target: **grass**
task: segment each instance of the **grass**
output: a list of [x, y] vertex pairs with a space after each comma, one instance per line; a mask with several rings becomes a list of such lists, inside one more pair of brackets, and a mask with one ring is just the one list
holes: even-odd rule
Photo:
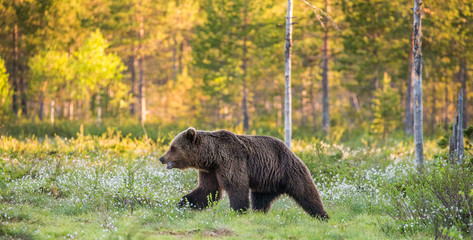
[[[432, 232], [423, 227], [407, 228], [395, 217], [389, 196], [383, 186], [402, 179], [415, 170], [411, 163], [412, 150], [409, 143], [401, 142], [384, 148], [368, 144], [356, 147], [325, 143], [319, 140], [294, 141], [294, 150], [308, 166], [319, 189], [331, 219], [325, 222], [316, 220], [310, 217], [288, 197], [282, 197], [276, 201], [269, 213], [265, 214], [251, 211], [244, 214], [231, 212], [227, 196], [215, 206], [204, 211], [195, 211], [174, 207], [180, 197], [194, 188], [197, 183], [197, 171], [166, 170], [157, 160], [167, 146], [159, 142], [148, 139], [125, 136], [120, 132], [109, 130], [100, 136], [78, 135], [74, 138], [48, 137], [43, 138], [27, 137], [20, 139], [4, 136], [0, 137], [0, 236], [9, 239], [48, 239], [67, 238], [90, 239], [212, 239], [216, 238], [235, 239], [425, 239], [433, 237]], [[426, 146], [435, 147], [429, 142]]]

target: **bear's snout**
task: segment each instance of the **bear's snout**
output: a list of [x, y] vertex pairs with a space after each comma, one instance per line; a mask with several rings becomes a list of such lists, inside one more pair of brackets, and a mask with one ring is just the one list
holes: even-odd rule
[[160, 157], [159, 160], [163, 165], [164, 163], [164, 158], [162, 157]]

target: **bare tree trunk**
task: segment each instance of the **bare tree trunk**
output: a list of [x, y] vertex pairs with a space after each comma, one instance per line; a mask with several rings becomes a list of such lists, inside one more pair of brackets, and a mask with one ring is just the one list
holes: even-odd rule
[[452, 130], [452, 135], [449, 139], [449, 159], [451, 164], [458, 163], [462, 163], [464, 159], [464, 154], [463, 131], [463, 122], [464, 118], [463, 107], [464, 100], [463, 95], [463, 89], [459, 91], [457, 110], [458, 115], [454, 116]]
[[[134, 52], [132, 56], [129, 56], [129, 66], [131, 77], [131, 90], [132, 100], [130, 104], [130, 113], [131, 115], [135, 115], [136, 111], [135, 93], [136, 77], [136, 70], [135, 72], [136, 60], [135, 54]], [[132, 51], [135, 52], [135, 50]]]
[[435, 133], [435, 127], [437, 112], [437, 96], [436, 92], [437, 78], [436, 76], [435, 79], [432, 84], [432, 112], [430, 122], [430, 126], [431, 134], [434, 135]]
[[76, 115], [80, 117], [81, 116], [83, 116], [83, 101], [79, 100], [76, 100], [75, 103], [77, 111]]
[[62, 117], [63, 119], [67, 119], [68, 115], [69, 103], [66, 99], [66, 101], [62, 101], [62, 113], [61, 111]]
[[407, 82], [407, 90], [405, 114], [404, 130], [406, 134], [406, 135], [411, 136], [413, 132], [412, 129], [413, 122], [412, 105], [412, 96], [413, 74], [413, 64], [414, 60], [413, 51], [413, 37], [414, 35], [412, 33], [411, 38], [411, 48], [409, 52], [409, 66]]
[[352, 93], [350, 96], [350, 104], [355, 111], [358, 112], [360, 111], [360, 106], [357, 95], [355, 94], [357, 93]]
[[463, 163], [464, 153], [463, 135], [464, 117], [464, 111], [463, 113], [464, 105], [464, 99], [463, 92], [464, 94], [464, 89], [462, 89], [459, 93], [457, 111], [458, 115], [458, 119], [457, 124], [458, 122], [457, 129], [457, 140], [456, 138], [457, 144], [457, 157], [459, 163]]
[[138, 86], [139, 98], [140, 114], [139, 119], [142, 124], [146, 121], [146, 107], [145, 90], [145, 86], [143, 72], [143, 57], [144, 59], [142, 48], [142, 43], [144, 36], [144, 21], [143, 17], [141, 13], [141, 9], [142, 5], [141, 0], [139, 4], [140, 9], [139, 20], [139, 33], [138, 54], [139, 58], [138, 63], [139, 73]]
[[39, 105], [38, 116], [40, 121], [43, 121], [44, 117], [44, 99], [42, 96], [39, 101]]
[[464, 98], [463, 105], [463, 123], [462, 127], [465, 128], [467, 128], [468, 117], [467, 108], [467, 98], [468, 100], [467, 93], [467, 84], [466, 86], [467, 80], [467, 62], [465, 58], [462, 58], [460, 61], [461, 77], [461, 83], [463, 94], [463, 100]]
[[[379, 83], [378, 76], [379, 68], [378, 64], [375, 64], [373, 68], [374, 76], [372, 82], [373, 80], [373, 92], [377, 90], [379, 87]], [[374, 50], [373, 52], [373, 56], [377, 56], [377, 50]]]
[[[248, 52], [247, 45], [247, 36], [245, 36], [244, 39], [243, 44], [242, 67], [243, 77], [242, 75], [243, 91], [242, 107], [243, 115], [243, 128], [245, 132], [248, 131], [249, 127], [249, 120], [247, 98], [247, 60], [248, 62], [247, 55], [247, 50]], [[244, 14], [244, 29], [246, 29], [248, 23], [247, 10], [245, 7]]]
[[284, 116], [285, 112], [284, 113], [285, 105], [285, 97], [284, 99], [281, 95], [279, 99], [280, 101], [280, 110], [278, 112], [278, 117], [280, 121], [280, 124], [284, 124], [282, 123], [285, 122], [285, 114]]
[[178, 43], [176, 37], [176, 35], [174, 35], [173, 38], [173, 42], [174, 44], [172, 50], [172, 77], [173, 81], [177, 81], [178, 71], [178, 64], [177, 60], [178, 50]]
[[14, 25], [13, 38], [13, 70], [12, 74], [13, 82], [12, 106], [12, 110], [16, 115], [18, 118], [19, 110], [18, 101], [20, 92], [19, 71], [19, 59], [18, 54], [19, 56], [18, 50], [19, 52], [18, 45], [18, 28], [17, 24]]
[[304, 104], [305, 92], [304, 79], [302, 79], [302, 82], [300, 86], [300, 119], [300, 126], [303, 127], [305, 123], [304, 114]]
[[316, 103], [314, 91], [314, 80], [312, 74], [311, 75], [310, 87], [309, 92], [310, 98], [310, 102], [312, 117], [314, 131], [317, 131], [317, 120]]
[[444, 85], [444, 129], [447, 133], [448, 129], [448, 85], [447, 80], [444, 81], [446, 81]]
[[26, 118], [28, 116], [27, 99], [26, 88], [26, 84], [25, 79], [23, 75], [23, 70], [21, 66], [20, 67], [19, 78], [20, 85], [19, 89], [20, 91], [20, 101], [22, 113]]
[[291, 110], [292, 106], [291, 93], [291, 57], [292, 37], [292, 33], [293, 25], [292, 27], [293, 9], [293, 0], [288, 0], [287, 8], [286, 25], [286, 34], [285, 41], [286, 39], [285, 50], [285, 106], [284, 110], [285, 134], [285, 142], [288, 147], [291, 148], [292, 129]]
[[182, 60], [184, 52], [184, 50], [186, 39], [184, 38], [179, 45], [178, 63], [178, 73], [182, 73], [183, 71], [183, 65]]
[[415, 149], [415, 154], [417, 166], [421, 169], [423, 166], [424, 159], [423, 152], [423, 128], [422, 95], [422, 53], [421, 48], [422, 44], [421, 39], [422, 34], [421, 29], [421, 10], [422, 0], [414, 0], [414, 21], [413, 25], [414, 41], [414, 69], [415, 73], [414, 88], [414, 127]]
[[83, 101], [84, 107], [84, 117], [87, 123], [89, 121], [90, 107], [90, 101], [91, 100], [87, 99]]
[[69, 104], [68, 117], [71, 122], [74, 118], [74, 102], [75, 101], [71, 100], [70, 99]]
[[[328, 67], [329, 49], [328, 32], [328, 28], [325, 28], [323, 39], [323, 51], [322, 74], [322, 88], [323, 94], [322, 99], [323, 111], [322, 128], [325, 134], [328, 135], [330, 134], [330, 128], [329, 105], [329, 100], [328, 77]], [[330, 10], [329, 0], [325, 0], [325, 5], [327, 13], [328, 14]]]
[[[38, 111], [38, 116], [40, 121], [43, 121], [44, 115], [44, 97], [48, 81], [44, 81], [40, 94], [40, 95], [38, 99], [39, 110]], [[34, 121], [36, 113], [36, 109], [35, 107], [35, 112], [32, 118], [33, 122]]]
[[14, 54], [13, 52], [14, 58], [14, 68], [15, 76], [16, 94], [17, 94], [15, 98], [16, 102], [16, 110], [17, 118], [20, 108], [21, 110], [21, 115], [28, 116], [27, 107], [27, 103], [26, 86], [25, 79], [23, 75], [23, 67], [20, 59], [21, 55], [20, 48], [20, 44], [21, 40], [20, 39], [21, 35], [17, 23], [14, 26]]
[[51, 99], [50, 108], [50, 120], [51, 124], [54, 124], [55, 116], [55, 100], [53, 99]]
[[96, 95], [97, 113], [97, 124], [100, 126], [102, 122], [102, 112], [101, 101], [101, 97], [100, 93]]
[[[242, 101], [243, 119], [243, 128], [245, 132], [248, 131], [249, 127], [249, 118], [247, 104], [247, 90], [246, 81], [247, 80], [243, 79], [243, 97]], [[245, 70], [246, 72], [246, 69]]]

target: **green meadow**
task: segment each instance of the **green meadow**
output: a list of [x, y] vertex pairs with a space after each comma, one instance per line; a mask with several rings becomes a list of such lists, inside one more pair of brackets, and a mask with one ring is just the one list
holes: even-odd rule
[[[54, 136], [36, 137], [0, 136], [0, 236], [6, 239], [210, 239], [218, 238], [227, 239], [429, 239], [437, 237], [452, 239], [468, 238], [471, 215], [466, 210], [472, 206], [473, 180], [470, 163], [454, 168], [449, 167], [436, 141], [425, 141], [431, 151], [426, 153], [427, 162], [423, 173], [419, 174], [413, 163], [413, 142], [388, 139], [380, 143], [367, 135], [356, 141], [362, 144], [331, 143], [317, 138], [293, 140], [293, 150], [306, 164], [310, 170], [331, 218], [327, 221], [320, 221], [309, 216], [291, 199], [285, 196], [278, 199], [267, 214], [250, 211], [242, 214], [231, 211], [226, 196], [212, 207], [201, 211], [175, 207], [179, 199], [197, 185], [197, 172], [193, 170], [181, 171], [176, 169], [168, 170], [156, 160], [166, 149], [170, 140], [177, 132], [168, 132], [160, 140], [145, 137], [137, 138], [124, 135], [118, 130], [110, 128], [101, 135], [86, 135], [78, 133], [72, 138]], [[458, 197], [459, 202], [443, 204], [444, 196], [449, 202]]]

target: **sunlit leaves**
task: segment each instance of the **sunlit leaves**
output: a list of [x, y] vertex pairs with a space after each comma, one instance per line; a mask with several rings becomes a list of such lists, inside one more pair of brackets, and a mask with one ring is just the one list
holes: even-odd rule
[[89, 37], [81, 47], [76, 51], [71, 54], [63, 51], [53, 50], [46, 50], [32, 57], [29, 62], [31, 83], [30, 88], [30, 93], [35, 93], [42, 91], [45, 97], [59, 97], [60, 92], [65, 91], [65, 96], [74, 99], [87, 99], [103, 89], [112, 90], [109, 94], [112, 98], [126, 99], [125, 87], [121, 82], [122, 72], [126, 69], [120, 58], [113, 54], [106, 52], [108, 45], [107, 41], [103, 37], [100, 31], [98, 30], [91, 33]]
[[374, 119], [371, 126], [373, 132], [380, 134], [385, 138], [387, 134], [395, 130], [400, 124], [401, 113], [400, 102], [400, 98], [395, 89], [391, 87], [391, 79], [389, 75], [385, 72], [383, 80], [383, 88], [375, 91], [374, 96], [373, 103]]
[[8, 80], [8, 74], [6, 71], [5, 65], [5, 61], [1, 58], [0, 59], [0, 116], [4, 115], [8, 110], [10, 102], [10, 97], [11, 91], [10, 86]]

